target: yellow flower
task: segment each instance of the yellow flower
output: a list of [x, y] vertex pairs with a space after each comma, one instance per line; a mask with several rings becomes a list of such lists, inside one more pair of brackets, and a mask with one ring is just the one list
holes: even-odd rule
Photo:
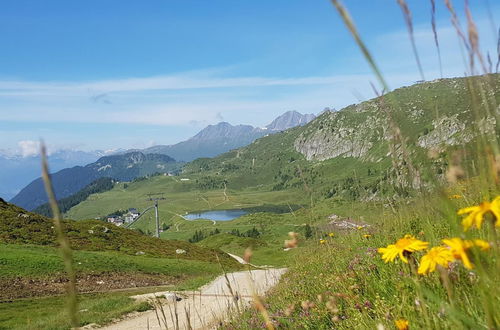
[[479, 247], [481, 251], [486, 251], [490, 249], [490, 244], [487, 242], [483, 240], [479, 239], [475, 239], [473, 242], [475, 246]]
[[457, 194], [452, 194], [454, 195], [450, 195], [449, 198], [450, 199], [458, 199], [462, 198], [462, 196]]
[[449, 239], [444, 239], [443, 243], [449, 247], [453, 257], [457, 260], [461, 260], [465, 268], [469, 269], [473, 269], [474, 266], [470, 260], [468, 253], [468, 250], [473, 247], [478, 247], [481, 251], [485, 251], [490, 248], [490, 244], [483, 240], [477, 239], [473, 241], [469, 240], [463, 240], [460, 238], [453, 238]]
[[440, 265], [444, 267], [447, 267], [449, 263], [454, 260], [453, 256], [450, 250], [445, 247], [440, 246], [431, 248], [429, 252], [421, 258], [420, 263], [418, 270], [418, 274], [425, 275], [435, 271], [437, 265]]
[[409, 328], [409, 321], [405, 319], [399, 319], [395, 321], [396, 328], [399, 330], [408, 330]]
[[500, 196], [498, 196], [491, 202], [486, 201], [477, 206], [473, 206], [464, 208], [458, 210], [457, 214], [460, 215], [469, 214], [461, 221], [465, 232], [474, 225], [479, 229], [484, 221], [484, 215], [490, 212], [495, 217], [496, 221], [495, 226], [500, 226]]
[[369, 238], [373, 235], [368, 234], [364, 234], [363, 237], [368, 239]]
[[357, 229], [360, 230], [364, 228], [364, 226], [357, 226]]
[[320, 244], [325, 244], [326, 242], [326, 240], [325, 239], [321, 239], [319, 240]]
[[399, 254], [399, 256], [403, 262], [408, 263], [408, 261], [405, 254], [409, 254], [417, 251], [426, 249], [430, 243], [416, 239], [413, 235], [405, 235], [404, 238], [400, 239], [394, 244], [388, 245], [387, 248], [379, 248], [378, 252], [382, 254], [382, 258], [386, 263], [390, 261], [391, 263]]
[[332, 232], [327, 235], [330, 237], [334, 237], [334, 233]]

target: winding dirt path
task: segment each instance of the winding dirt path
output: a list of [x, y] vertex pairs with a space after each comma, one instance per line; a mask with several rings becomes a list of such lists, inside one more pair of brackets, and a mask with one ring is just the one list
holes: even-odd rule
[[103, 328], [113, 330], [166, 329], [210, 329], [226, 318], [231, 313], [237, 312], [247, 305], [252, 299], [253, 292], [259, 295], [263, 295], [278, 282], [281, 276], [287, 269], [270, 269], [235, 272], [220, 276], [197, 291], [175, 293], [183, 300], [175, 301], [164, 300], [161, 309], [157, 309], [159, 316], [154, 310], [136, 314]]

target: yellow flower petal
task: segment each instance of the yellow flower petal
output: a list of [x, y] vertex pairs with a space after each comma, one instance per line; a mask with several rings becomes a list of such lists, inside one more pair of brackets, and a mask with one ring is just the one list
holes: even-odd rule
[[485, 215], [490, 212], [494, 217], [496, 219], [495, 226], [500, 226], [500, 196], [497, 196], [492, 202], [484, 201], [480, 205], [463, 208], [458, 210], [457, 215], [463, 215], [467, 214], [467, 216], [462, 220], [462, 224], [465, 231], [469, 230], [474, 224], [478, 229], [480, 229], [484, 220]]
[[479, 247], [481, 251], [485, 251], [489, 250], [491, 246], [490, 245], [489, 243], [485, 241], [480, 239], [477, 239], [473, 241], [475, 246]]
[[461, 260], [465, 268], [469, 269], [473, 269], [473, 265], [468, 256], [467, 251], [469, 249], [474, 245], [469, 241], [465, 241], [460, 238], [453, 238], [451, 239], [443, 239], [442, 242], [450, 248], [450, 251], [454, 259]]
[[396, 328], [399, 330], [408, 330], [409, 328], [409, 321], [405, 319], [399, 319], [395, 321]]
[[450, 250], [442, 246], [434, 247], [430, 249], [428, 253], [421, 258], [420, 265], [418, 269], [418, 274], [425, 275], [435, 271], [437, 266], [439, 265], [444, 267], [448, 267], [448, 264], [454, 260], [453, 256]]
[[406, 235], [400, 239], [394, 244], [389, 245], [385, 248], [379, 248], [378, 252], [382, 254], [382, 258], [385, 262], [394, 261], [398, 255], [403, 262], [408, 263], [405, 253], [409, 254], [417, 251], [426, 249], [429, 243], [417, 239], [411, 235]]

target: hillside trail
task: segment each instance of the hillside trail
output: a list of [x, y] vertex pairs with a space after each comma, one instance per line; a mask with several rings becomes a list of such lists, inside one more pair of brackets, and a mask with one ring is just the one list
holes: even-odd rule
[[[232, 313], [240, 311], [251, 302], [254, 291], [259, 296], [263, 295], [278, 282], [280, 278], [285, 272], [286, 268], [279, 269], [263, 269], [235, 272], [220, 276], [210, 283], [202, 287], [197, 291], [187, 291], [175, 292], [175, 296], [164, 292], [134, 297], [145, 300], [166, 295], [171, 299], [162, 299], [161, 308], [151, 311], [133, 314], [126, 318], [102, 328], [111, 330], [168, 329], [211, 329], [215, 327]], [[177, 296], [179, 301], [171, 298]]]
[[241, 264], [248, 265], [253, 267], [257, 269], [268, 269], [273, 268], [273, 266], [265, 265], [255, 265], [244, 260], [243, 258], [233, 254], [226, 252], [226, 254], [233, 258], [238, 262]]

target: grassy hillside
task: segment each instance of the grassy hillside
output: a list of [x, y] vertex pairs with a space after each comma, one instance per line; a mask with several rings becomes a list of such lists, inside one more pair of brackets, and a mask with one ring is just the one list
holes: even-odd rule
[[[74, 251], [74, 262], [78, 280], [78, 287], [80, 292], [106, 291], [132, 287], [141, 287], [178, 284], [194, 278], [209, 278], [213, 277], [221, 272], [221, 266], [214, 262], [179, 258], [161, 258], [141, 255], [133, 256], [115, 252], [81, 251]], [[25, 245], [1, 244], [0, 248], [2, 252], [0, 259], [2, 266], [0, 270], [0, 300], [40, 296], [56, 295], [64, 292], [65, 277], [64, 264], [57, 249], [52, 247]]]
[[[72, 248], [76, 250], [105, 251], [116, 251], [132, 255], [139, 254], [158, 257], [171, 257], [183, 259], [199, 260], [217, 262], [216, 254], [223, 263], [232, 263], [231, 258], [215, 250], [203, 249], [186, 242], [161, 240], [143, 235], [135, 231], [110, 225], [98, 220], [78, 221], [67, 220], [62, 223]], [[40, 215], [28, 212], [12, 204], [7, 203], [0, 199], [0, 238], [3, 243], [29, 244], [56, 246], [55, 234], [51, 220]], [[188, 252], [181, 255], [176, 254], [176, 249], [182, 249]]]

